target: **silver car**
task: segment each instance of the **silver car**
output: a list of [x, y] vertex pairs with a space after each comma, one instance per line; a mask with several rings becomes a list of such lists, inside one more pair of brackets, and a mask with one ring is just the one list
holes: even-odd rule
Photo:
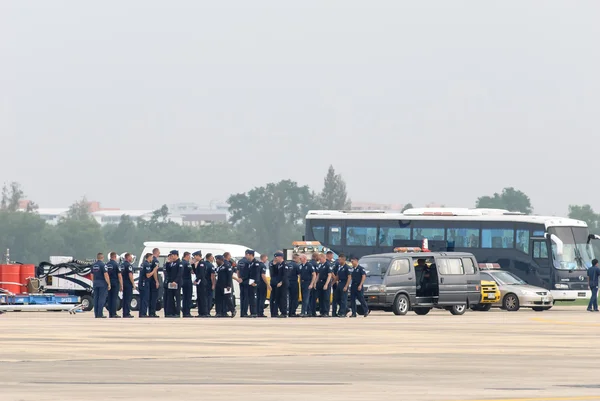
[[481, 270], [481, 280], [488, 280], [496, 282], [501, 293], [500, 300], [492, 306], [503, 308], [508, 311], [516, 311], [523, 307], [531, 308], [535, 311], [543, 311], [551, 309], [553, 304], [553, 297], [550, 291], [543, 288], [532, 286], [528, 284], [513, 274], [502, 270]]

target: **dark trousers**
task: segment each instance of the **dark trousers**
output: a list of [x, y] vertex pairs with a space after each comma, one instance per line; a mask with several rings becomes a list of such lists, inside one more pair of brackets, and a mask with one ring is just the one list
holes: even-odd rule
[[130, 285], [124, 285], [123, 290], [123, 316], [131, 316], [130, 306], [132, 298], [133, 298], [133, 287]]
[[365, 316], [368, 312], [368, 306], [365, 300], [363, 290], [359, 291], [357, 286], [353, 287], [355, 286], [351, 287], [351, 304], [352, 316], [356, 316], [356, 309], [357, 311], [356, 303], [357, 299], [359, 301], [363, 309], [364, 314]]
[[232, 294], [225, 294], [224, 292], [225, 288], [221, 288], [217, 287], [216, 290], [215, 304], [217, 312], [217, 316], [226, 316], [228, 311], [233, 311], [234, 307], [232, 299]]
[[308, 315], [310, 310], [311, 296], [311, 292], [313, 291], [309, 289], [310, 283], [311, 282], [302, 282], [301, 284], [302, 296], [302, 300], [301, 315]]
[[328, 288], [324, 288], [324, 283], [320, 283], [318, 291], [319, 298], [320, 314], [328, 316], [330, 311], [330, 303], [331, 291], [329, 287]]
[[210, 315], [212, 310], [215, 305], [214, 299], [215, 299], [214, 291], [211, 286], [211, 288], [206, 288], [206, 299], [208, 311], [208, 315]]
[[317, 312], [317, 305], [318, 291], [314, 287], [310, 292], [310, 305], [308, 313], [312, 316], [315, 317]]
[[333, 294], [331, 306], [332, 312], [332, 316], [337, 316], [338, 314], [338, 307], [340, 303], [339, 295], [337, 290], [339, 286], [337, 283], [332, 286], [332, 290]]
[[93, 285], [94, 301], [94, 310], [95, 318], [99, 318], [103, 316], [103, 311], [106, 301], [108, 294], [108, 287], [105, 283], [104, 285]]
[[[165, 317], [169, 316], [170, 312], [168, 307], [169, 303], [169, 291], [167, 285], [163, 286], [163, 290], [162, 301], [163, 299], [162, 305]], [[156, 310], [156, 308], [154, 305], [154, 310]], [[153, 290], [152, 287], [151, 290]], [[158, 300], [158, 295], [157, 298]]]
[[147, 285], [148, 284], [144, 285], [138, 285], [140, 301], [139, 306], [139, 317], [144, 317], [148, 316], [148, 312], [150, 300], [150, 291]]
[[181, 310], [181, 288], [175, 289], [168, 289], [168, 316], [175, 316], [179, 317]]
[[598, 286], [590, 286], [591, 293], [591, 297], [588, 306], [587, 310], [598, 310], [598, 303], [597, 298], [598, 290]]
[[289, 286], [288, 288], [289, 294], [289, 316], [295, 316], [297, 311], [299, 300], [298, 302], [299, 295], [298, 282], [296, 281], [292, 281]]
[[347, 291], [344, 291], [345, 283], [343, 284], [338, 284], [336, 290], [335, 289], [334, 299], [337, 298], [338, 306], [339, 304], [339, 309], [337, 313], [337, 315], [345, 316], [347, 314], [348, 310], [348, 306], [347, 304], [348, 300], [348, 296]]
[[266, 285], [259, 285], [257, 289], [257, 315], [260, 316], [264, 316], [265, 303], [266, 301], [267, 289]]
[[257, 291], [257, 286], [249, 286], [248, 293], [249, 300], [250, 306], [250, 314], [253, 316], [257, 316], [257, 297], [256, 299]]
[[[197, 294], [197, 298], [198, 316], [208, 316], [209, 312], [208, 303], [208, 299], [206, 286], [203, 284], [196, 286]], [[212, 298], [211, 301], [212, 303]]]
[[[151, 283], [148, 283], [147, 286], [148, 286], [147, 290], [149, 299], [148, 300], [148, 312], [149, 316], [155, 316], [157, 308], [159, 296], [159, 289], [156, 288], [155, 284]], [[163, 309], [165, 304], [163, 299]]]
[[274, 284], [271, 284], [272, 287], [270, 295], [270, 311], [271, 317], [277, 317], [278, 315], [279, 288], [277, 287], [277, 283]]
[[278, 304], [279, 310], [281, 314], [287, 316], [288, 312], [288, 288], [289, 284], [284, 283], [278, 290]]
[[109, 312], [109, 316], [111, 317], [116, 316], [117, 312], [118, 300], [119, 287], [120, 285], [118, 281], [115, 282], [111, 281], [111, 288], [108, 292], [108, 303], [107, 308]]
[[183, 316], [191, 316], [192, 299], [193, 290], [193, 286], [191, 281], [184, 281], [182, 287], [183, 295], [182, 310]]
[[249, 285], [244, 283], [239, 284], [240, 290], [240, 304], [241, 302], [240, 311], [240, 317], [244, 317], [248, 315], [248, 310], [250, 305], [249, 300]]

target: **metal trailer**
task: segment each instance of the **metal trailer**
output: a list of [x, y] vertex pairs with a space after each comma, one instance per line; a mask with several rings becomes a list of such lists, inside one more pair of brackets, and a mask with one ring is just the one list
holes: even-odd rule
[[82, 305], [80, 302], [80, 298], [67, 295], [57, 294], [21, 294], [17, 295], [5, 292], [0, 295], [0, 312], [13, 311], [67, 311], [72, 314], [82, 310]]

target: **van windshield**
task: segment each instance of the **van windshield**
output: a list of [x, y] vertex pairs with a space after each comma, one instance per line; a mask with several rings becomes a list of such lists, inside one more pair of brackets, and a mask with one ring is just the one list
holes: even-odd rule
[[382, 275], [382, 273], [386, 272], [391, 262], [391, 258], [378, 258], [366, 257], [368, 258], [363, 258], [359, 260], [359, 265], [363, 267], [366, 271], [367, 277], [374, 276], [378, 276]]

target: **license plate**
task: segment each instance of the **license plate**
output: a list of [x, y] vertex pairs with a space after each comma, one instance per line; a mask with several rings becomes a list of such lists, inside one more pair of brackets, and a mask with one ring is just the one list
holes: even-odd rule
[[586, 293], [584, 292], [579, 292], [578, 295], [578, 297], [585, 297], [586, 295]]
[[488, 294], [488, 299], [495, 299], [495, 294]]

